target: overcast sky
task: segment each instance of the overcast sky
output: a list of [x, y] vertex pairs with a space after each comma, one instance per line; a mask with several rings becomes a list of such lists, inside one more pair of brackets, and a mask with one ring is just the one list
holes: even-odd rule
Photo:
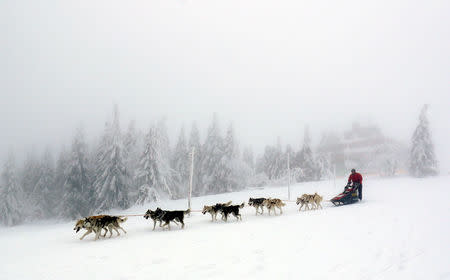
[[221, 0], [101, 1], [89, 0], [67, 1], [47, 0], [33, 1], [1, 0], [0, 8], [0, 157], [12, 149], [18, 154], [34, 149], [43, 150], [47, 145], [58, 147], [65, 142], [70, 144], [75, 128], [82, 123], [90, 137], [99, 136], [115, 102], [119, 105], [124, 127], [129, 120], [135, 119], [141, 128], [147, 128], [151, 121], [163, 116], [167, 117], [171, 135], [175, 135], [183, 123], [189, 129], [193, 120], [197, 120], [203, 133], [214, 112], [218, 112], [223, 128], [232, 120], [243, 145], [252, 145], [257, 152], [266, 144], [274, 144], [278, 135], [284, 143], [299, 148], [305, 124], [309, 124], [315, 141], [324, 129], [345, 130], [356, 119], [379, 124], [385, 133], [409, 144], [422, 104], [430, 104], [429, 116], [439, 160], [446, 173], [450, 168], [450, 1], [409, 1], [261, 0]]

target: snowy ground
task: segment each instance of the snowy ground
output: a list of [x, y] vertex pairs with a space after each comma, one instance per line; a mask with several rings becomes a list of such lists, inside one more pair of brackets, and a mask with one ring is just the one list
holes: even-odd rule
[[[158, 229], [152, 232], [152, 223], [140, 217], [131, 217], [124, 225], [127, 235], [94, 241], [94, 235], [90, 235], [80, 242], [81, 231], [77, 235], [73, 230], [73, 222], [67, 223], [26, 225], [10, 228], [0, 228], [0, 243], [2, 247], [0, 258], [0, 279], [242, 279], [356, 279], [450, 279], [450, 176], [429, 179], [366, 179], [364, 186], [364, 202], [336, 208], [325, 201], [323, 210], [298, 212], [295, 203], [288, 203], [282, 216], [255, 216], [254, 209], [247, 206], [243, 209], [243, 222], [238, 222], [232, 217], [227, 224], [221, 221], [212, 224], [209, 216], [196, 213], [186, 220], [186, 228], [182, 230], [176, 226], [170, 231]], [[249, 196], [268, 196], [286, 198], [286, 186], [197, 198], [193, 199], [193, 209], [200, 209], [205, 204], [231, 200], [236, 203], [247, 201]], [[292, 189], [293, 196], [317, 191], [328, 199], [341, 191], [343, 182], [334, 188], [333, 182], [297, 184]], [[164, 201], [159, 204], [162, 208], [179, 209], [186, 208], [186, 201]], [[130, 209], [123, 213], [144, 213], [147, 208], [153, 208], [157, 205]]]

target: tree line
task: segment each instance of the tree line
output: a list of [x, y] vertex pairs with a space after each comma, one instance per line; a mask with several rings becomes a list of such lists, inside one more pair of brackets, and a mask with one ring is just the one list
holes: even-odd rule
[[[252, 149], [247, 147], [241, 151], [232, 123], [228, 126], [224, 134], [220, 129], [218, 117], [214, 115], [202, 143], [198, 126], [194, 122], [187, 137], [184, 126], [180, 131], [175, 146], [171, 148], [165, 120], [161, 120], [155, 123], [144, 133], [137, 129], [134, 122], [130, 123], [125, 131], [121, 130], [118, 109], [115, 105], [112, 120], [106, 123], [104, 130], [96, 144], [89, 147], [82, 129], [77, 129], [69, 149], [62, 149], [56, 161], [48, 149], [39, 159], [34, 156], [29, 156], [20, 167], [16, 167], [14, 156], [10, 155], [3, 167], [0, 180], [0, 224], [13, 225], [29, 220], [55, 218], [73, 219], [103, 212], [112, 209], [125, 209], [137, 204], [143, 204], [163, 199], [177, 199], [187, 197], [188, 186], [190, 177], [191, 151], [195, 150], [193, 181], [193, 195], [197, 196], [243, 190], [247, 187], [258, 187], [271, 182], [278, 182], [287, 178], [287, 159], [289, 155], [291, 182], [301, 182], [319, 180], [329, 178], [333, 172], [333, 164], [328, 153], [313, 152], [309, 130], [305, 127], [304, 138], [297, 152], [289, 146], [282, 148], [280, 138], [275, 146], [268, 145], [260, 156], [254, 157]], [[410, 173], [418, 177], [437, 174], [437, 166], [427, 120], [425, 106], [421, 114], [419, 124], [413, 136], [410, 158]], [[392, 158], [386, 161], [384, 156], [382, 165], [386, 168]]]

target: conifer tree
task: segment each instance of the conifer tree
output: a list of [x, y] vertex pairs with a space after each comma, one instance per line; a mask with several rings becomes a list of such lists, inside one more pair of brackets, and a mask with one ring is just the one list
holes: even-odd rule
[[246, 147], [243, 151], [243, 155], [242, 155], [244, 163], [252, 170], [252, 176], [255, 172], [255, 166], [254, 155], [252, 150], [250, 147]]
[[25, 161], [18, 178], [20, 178], [20, 183], [22, 187], [24, 193], [25, 199], [31, 201], [36, 182], [39, 176], [39, 161], [34, 151], [27, 155]]
[[[55, 170], [54, 187], [55, 196], [60, 198], [65, 196], [64, 195], [64, 188], [66, 177], [65, 171], [68, 170], [68, 166], [70, 161], [70, 154], [66, 149], [65, 147], [62, 147], [57, 161]], [[62, 204], [57, 204], [54, 210], [58, 213], [62, 211]]]
[[231, 123], [227, 130], [225, 137], [223, 141], [223, 156], [221, 162], [222, 168], [222, 174], [224, 182], [222, 191], [231, 191], [240, 189], [240, 185], [241, 183], [238, 177], [238, 170], [240, 162], [238, 158], [239, 154], [238, 146], [235, 138], [233, 125]]
[[173, 183], [171, 180], [173, 175], [171, 169], [167, 170], [168, 166], [162, 156], [161, 149], [161, 138], [158, 132], [158, 127], [152, 126], [146, 136], [145, 144], [145, 148], [140, 160], [138, 169], [136, 175], [136, 181], [139, 186], [139, 190], [137, 200], [138, 205], [158, 200], [163, 196], [172, 197], [171, 184]]
[[215, 193], [224, 192], [226, 188], [224, 180], [224, 175], [223, 170], [222, 159], [224, 155], [223, 146], [223, 140], [221, 136], [219, 126], [218, 119], [216, 114], [214, 114], [212, 122], [208, 129], [207, 135], [203, 146], [202, 147], [202, 157], [201, 161], [202, 179], [202, 187], [201, 194], [208, 194]]
[[126, 134], [124, 136], [124, 142], [123, 155], [124, 163], [129, 175], [128, 178], [129, 193], [130, 201], [134, 201], [138, 191], [138, 186], [134, 179], [135, 179], [140, 157], [142, 153], [143, 147], [143, 138], [140, 132], [136, 129], [135, 122], [131, 121], [129, 124]]
[[85, 143], [83, 129], [78, 129], [73, 141], [70, 155], [64, 173], [63, 198], [60, 208], [62, 216], [73, 219], [89, 215], [93, 209], [94, 200], [93, 198], [94, 192], [91, 185], [91, 173], [89, 166], [87, 148], [87, 144]]
[[437, 161], [435, 156], [434, 147], [431, 137], [430, 129], [429, 128], [429, 124], [426, 113], [427, 113], [428, 105], [424, 105], [421, 111], [419, 118], [419, 123], [414, 132], [412, 139], [412, 145], [410, 155], [410, 166], [409, 170], [411, 175], [415, 177], [421, 177], [437, 175], [438, 173], [438, 166]]
[[57, 200], [57, 192], [55, 184], [55, 172], [53, 159], [51, 154], [49, 150], [46, 150], [39, 164], [39, 171], [38, 178], [34, 187], [33, 198], [36, 203], [37, 208], [39, 213], [39, 218], [51, 217], [56, 214]]
[[296, 179], [299, 181], [311, 181], [317, 179], [317, 167], [315, 162], [310, 144], [311, 144], [311, 138], [310, 140], [309, 129], [307, 125], [305, 128], [304, 139], [302, 149], [298, 152], [296, 157], [296, 161], [302, 171], [300, 176]]
[[109, 209], [118, 207], [124, 209], [130, 206], [128, 191], [129, 175], [123, 159], [123, 142], [120, 129], [118, 108], [116, 104], [114, 111], [114, 116], [112, 124], [106, 125], [105, 132], [97, 152], [96, 161], [96, 178], [93, 185], [96, 192], [97, 199], [96, 206], [99, 211], [107, 210]]
[[16, 225], [22, 222], [23, 218], [22, 212], [23, 206], [24, 196], [22, 188], [18, 182], [15, 173], [14, 158], [12, 153], [4, 165], [0, 180], [0, 223], [7, 226], [11, 226]]
[[260, 162], [258, 163], [259, 171], [263, 171], [267, 176], [269, 180], [279, 179], [286, 170], [286, 165], [283, 166], [283, 157], [280, 144], [276, 146], [266, 146], [263, 156], [260, 158]]
[[182, 127], [178, 139], [175, 149], [173, 153], [172, 162], [172, 167], [175, 171], [177, 175], [176, 183], [177, 187], [174, 189], [174, 193], [175, 197], [180, 198], [185, 196], [189, 180], [190, 172], [190, 153], [188, 149], [185, 136], [184, 127]]

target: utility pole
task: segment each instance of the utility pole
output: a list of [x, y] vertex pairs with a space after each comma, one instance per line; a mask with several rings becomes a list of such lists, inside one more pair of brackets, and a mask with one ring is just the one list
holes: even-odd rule
[[290, 173], [290, 152], [288, 152], [287, 157], [287, 162], [288, 178], [288, 200], [290, 200], [290, 176], [291, 178]]
[[188, 197], [188, 209], [191, 209], [191, 197], [192, 193], [193, 175], [194, 161], [195, 147], [192, 147], [191, 157], [191, 161], [190, 178], [189, 190]]

